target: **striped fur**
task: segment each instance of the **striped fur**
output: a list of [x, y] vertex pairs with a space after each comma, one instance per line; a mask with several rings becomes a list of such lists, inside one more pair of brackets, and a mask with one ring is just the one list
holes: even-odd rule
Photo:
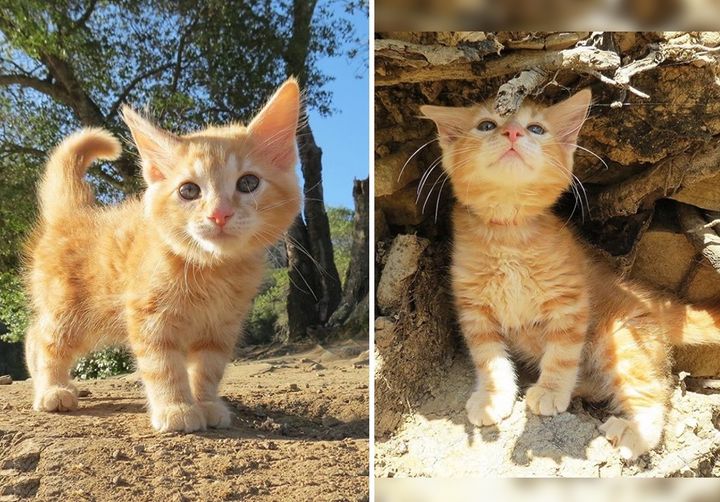
[[[423, 113], [437, 123], [443, 154], [443, 163], [458, 201], [453, 213], [454, 241], [452, 273], [454, 295], [461, 327], [476, 369], [478, 385], [466, 404], [469, 421], [478, 426], [498, 423], [511, 413], [517, 392], [514, 370], [507, 354], [510, 350], [539, 369], [539, 380], [526, 391], [526, 404], [534, 414], [553, 415], [566, 411], [573, 394], [597, 401], [610, 400], [615, 415], [600, 428], [625, 458], [632, 459], [655, 447], [660, 442], [670, 393], [670, 355], [672, 345], [720, 343], [720, 309], [687, 306], [619, 278], [576, 239], [565, 223], [552, 214], [551, 207], [571, 183], [575, 144], [590, 103], [589, 91], [582, 91], [562, 103], [547, 108], [526, 104], [512, 117], [500, 117], [487, 105], [465, 108], [423, 107]], [[491, 121], [496, 127], [476, 128], [484, 121]], [[540, 125], [544, 132], [536, 135], [529, 127]]]
[[[34, 387], [34, 408], [39, 411], [66, 411], [78, 408], [77, 391], [68, 378], [76, 358], [106, 344], [128, 343], [133, 352], [147, 393], [152, 426], [159, 431], [190, 431], [230, 425], [231, 414], [218, 396], [218, 387], [242, 326], [242, 322], [263, 275], [265, 250], [279, 239], [295, 218], [301, 205], [301, 194], [294, 168], [296, 157], [295, 136], [299, 111], [299, 90], [294, 80], [286, 82], [249, 126], [214, 127], [182, 137], [161, 130], [128, 108], [123, 113], [139, 151], [148, 188], [141, 197], [111, 208], [94, 207], [90, 188], [81, 180], [94, 158], [116, 158], [121, 144], [108, 133], [97, 129], [84, 130], [66, 139], [52, 154], [39, 190], [41, 218], [27, 248], [28, 286], [34, 313], [26, 338], [26, 356]], [[253, 193], [237, 191], [236, 180], [250, 172], [262, 180]], [[189, 201], [179, 196], [179, 187], [191, 181], [201, 188], [201, 197]], [[222, 227], [213, 219], [219, 206], [232, 213]]]

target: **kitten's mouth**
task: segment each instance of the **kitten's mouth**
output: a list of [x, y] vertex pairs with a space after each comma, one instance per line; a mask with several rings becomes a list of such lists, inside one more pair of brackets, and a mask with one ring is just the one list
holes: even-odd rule
[[509, 159], [512, 158], [516, 158], [522, 160], [522, 158], [520, 154], [515, 149], [511, 147], [500, 157]]

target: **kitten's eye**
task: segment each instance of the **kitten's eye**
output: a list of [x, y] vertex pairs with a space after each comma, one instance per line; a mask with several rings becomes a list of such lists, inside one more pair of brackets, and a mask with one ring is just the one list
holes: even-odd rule
[[538, 135], [541, 135], [545, 133], [545, 129], [541, 126], [536, 124], [532, 124], [526, 127], [531, 133]]
[[236, 186], [237, 190], [244, 193], [248, 193], [252, 192], [257, 189], [260, 181], [258, 177], [254, 175], [249, 174], [243, 176], [238, 179]]
[[194, 183], [185, 183], [179, 187], [178, 192], [181, 197], [186, 200], [194, 200], [199, 198], [201, 193], [200, 187]]
[[477, 127], [478, 130], [486, 132], [486, 131], [490, 131], [496, 128], [497, 126], [495, 122], [488, 120], [481, 122]]

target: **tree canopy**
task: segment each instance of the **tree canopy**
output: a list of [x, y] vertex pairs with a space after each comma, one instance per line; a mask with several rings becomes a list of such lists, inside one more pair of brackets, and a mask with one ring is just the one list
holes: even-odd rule
[[[101, 126], [127, 138], [128, 134], [119, 120], [119, 107], [125, 102], [149, 109], [161, 125], [181, 133], [211, 122], [247, 121], [289, 72], [288, 63], [297, 47], [297, 9], [310, 9], [306, 56], [298, 67], [307, 105], [326, 115], [332, 112], [331, 96], [325, 85], [333, 78], [317, 68], [320, 56], [346, 54], [352, 58], [360, 45], [352, 24], [341, 12], [368, 8], [365, 2], [344, 1], [258, 0], [254, 1], [76, 0], [49, 3], [41, 0], [0, 0], [0, 289], [0, 319], [12, 318], [19, 285], [17, 274], [21, 242], [31, 227], [35, 212], [34, 186], [49, 150], [71, 131], [82, 126]], [[129, 146], [118, 161], [94, 167], [88, 175], [102, 201], [114, 201], [140, 189], [134, 154]]]

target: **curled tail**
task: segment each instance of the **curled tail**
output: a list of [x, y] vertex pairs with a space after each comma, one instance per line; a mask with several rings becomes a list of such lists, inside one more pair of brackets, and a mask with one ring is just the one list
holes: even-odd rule
[[121, 154], [121, 143], [107, 131], [97, 128], [87, 128], [79, 131], [68, 137], [51, 153], [44, 176], [39, 184], [39, 197], [41, 216], [45, 221], [50, 222], [56, 217], [61, 214], [91, 205], [94, 201], [92, 190], [83, 179], [89, 165], [96, 159], [115, 160]]
[[720, 307], [716, 306], [684, 305], [677, 305], [678, 313], [670, 323], [670, 340], [672, 344], [677, 346], [686, 345], [720, 344]]

